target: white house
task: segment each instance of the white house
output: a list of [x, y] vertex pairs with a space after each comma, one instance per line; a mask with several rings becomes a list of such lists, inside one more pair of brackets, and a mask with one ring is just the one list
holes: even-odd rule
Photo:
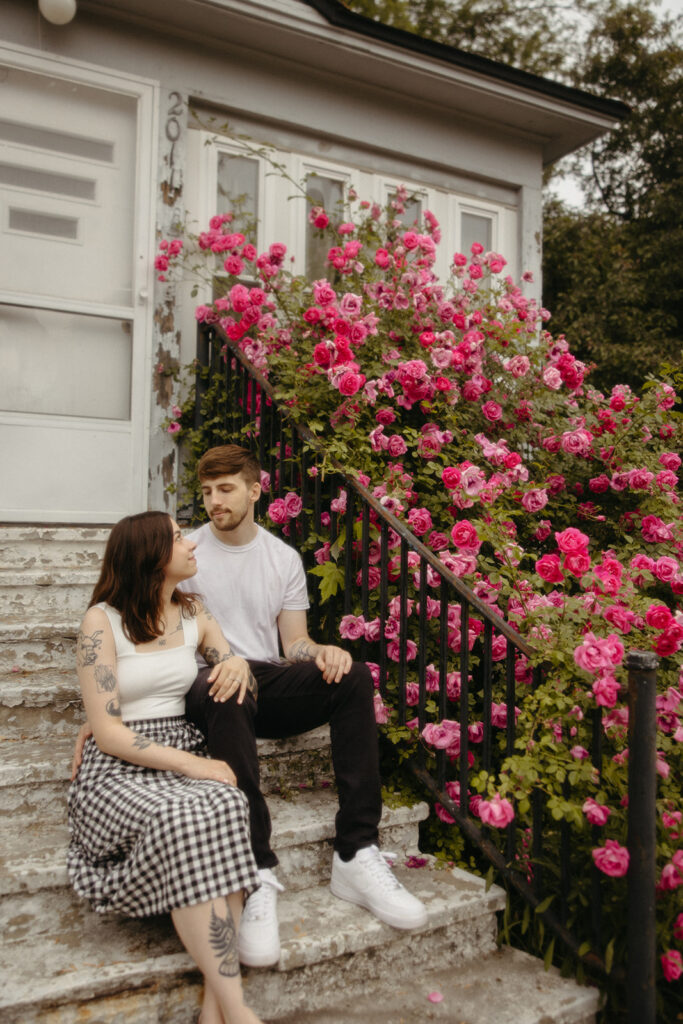
[[[349, 181], [363, 197], [383, 202], [400, 183], [408, 184], [442, 224], [445, 255], [478, 240], [507, 256], [513, 275], [529, 268], [540, 279], [541, 181], [544, 166], [608, 130], [625, 111], [624, 106], [366, 20], [334, 0], [40, 0], [21, 0], [0, 1], [0, 522], [107, 523], [148, 506], [173, 510], [166, 486], [176, 478], [176, 448], [161, 426], [174, 399], [172, 371], [194, 356], [192, 305], [159, 280], [153, 268], [156, 241], [186, 219], [202, 224], [238, 193], [258, 219], [258, 245], [285, 240], [299, 268], [315, 269], [318, 255], [308, 232], [305, 203], [288, 200], [293, 188], [254, 151], [267, 142], [293, 179], [308, 182], [329, 205]], [[234, 140], [242, 135], [256, 148], [246, 155]], [[207, 146], [220, 125], [229, 133]]]

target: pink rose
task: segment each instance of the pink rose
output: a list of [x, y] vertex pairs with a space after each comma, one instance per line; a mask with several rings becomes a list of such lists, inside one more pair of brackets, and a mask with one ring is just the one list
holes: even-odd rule
[[595, 699], [597, 705], [611, 708], [615, 706], [620, 688], [620, 685], [613, 675], [606, 674], [599, 677], [593, 684], [592, 689]]
[[479, 815], [482, 821], [485, 824], [498, 828], [505, 828], [514, 818], [514, 810], [510, 801], [506, 798], [502, 798], [497, 794], [489, 800], [482, 800], [479, 806]]
[[629, 851], [614, 840], [607, 840], [604, 847], [598, 847], [592, 851], [593, 860], [599, 870], [611, 877], [622, 877], [627, 874], [629, 863]]
[[445, 487], [449, 490], [455, 489], [461, 483], [461, 472], [459, 468], [455, 467], [446, 467], [442, 472], [442, 481]]
[[364, 374], [348, 371], [342, 375], [339, 381], [338, 386], [340, 393], [348, 397], [357, 393], [364, 384], [366, 379]]
[[365, 636], [365, 621], [363, 616], [354, 616], [349, 614], [342, 617], [339, 626], [339, 634], [341, 638], [355, 641]]
[[399, 434], [394, 434], [387, 440], [387, 451], [391, 457], [399, 457], [407, 452], [407, 445], [403, 438]]
[[303, 504], [301, 497], [294, 492], [288, 492], [284, 497], [283, 502], [286, 513], [289, 518], [295, 518], [302, 512]]
[[465, 519], [458, 522], [451, 528], [451, 537], [454, 544], [467, 553], [476, 553], [481, 546], [481, 542], [478, 537], [476, 529], [470, 521]]
[[408, 523], [414, 533], [420, 536], [432, 529], [433, 524], [430, 512], [425, 508], [412, 508], [408, 514]]
[[660, 958], [662, 969], [665, 979], [669, 982], [678, 980], [683, 972], [683, 958], [680, 952], [676, 950], [670, 950], [662, 954]]
[[482, 405], [481, 410], [483, 414], [489, 422], [494, 422], [501, 419], [503, 410], [500, 404], [490, 400]]
[[655, 564], [654, 571], [657, 578], [663, 582], [671, 582], [677, 577], [679, 569], [678, 563], [676, 559], [666, 556], [659, 557]]
[[665, 452], [660, 454], [658, 461], [667, 470], [675, 472], [680, 467], [682, 463], [680, 456], [672, 452]]
[[649, 487], [655, 475], [643, 467], [638, 469], [634, 469], [629, 472], [629, 486], [634, 490], [647, 490]]
[[386, 724], [389, 720], [389, 709], [385, 706], [379, 693], [374, 693], [374, 711], [377, 724]]
[[460, 735], [460, 728], [459, 723], [444, 718], [440, 724], [429, 723], [424, 727], [421, 734], [426, 743], [438, 749], [446, 749], [453, 744]]
[[645, 617], [647, 624], [658, 630], [665, 630], [674, 619], [669, 609], [665, 605], [659, 605], [650, 605], [646, 613]]
[[521, 504], [526, 511], [530, 513], [538, 512], [546, 506], [548, 502], [548, 495], [545, 489], [536, 488], [529, 491], [523, 496]]
[[599, 804], [591, 798], [587, 798], [583, 805], [582, 809], [586, 817], [590, 824], [601, 826], [605, 824], [611, 813], [610, 808], [604, 805]]
[[584, 575], [590, 567], [590, 557], [586, 551], [566, 554], [563, 564], [565, 569], [569, 572], [578, 577]]
[[570, 554], [582, 552], [587, 548], [589, 541], [589, 537], [577, 529], [570, 527], [559, 533], [555, 532], [555, 537], [558, 547], [563, 553]]
[[679, 941], [683, 941], [683, 912], [679, 913], [674, 923], [673, 930], [673, 936]]
[[288, 516], [284, 501], [280, 498], [277, 498], [268, 506], [268, 514], [272, 521], [277, 524], [282, 524], [287, 522]]
[[647, 515], [643, 517], [641, 524], [641, 531], [644, 540], [649, 543], [659, 543], [673, 539], [672, 526], [666, 524], [655, 515]]

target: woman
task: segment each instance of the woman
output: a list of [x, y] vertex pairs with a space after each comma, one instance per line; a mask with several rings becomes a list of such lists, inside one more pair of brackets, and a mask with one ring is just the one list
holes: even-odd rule
[[70, 842], [67, 865], [72, 886], [100, 912], [118, 911], [137, 918], [170, 911], [177, 933], [206, 980], [201, 1024], [259, 1024], [257, 1016], [243, 1003], [236, 935], [243, 901], [260, 883], [250, 844], [248, 805], [228, 764], [196, 754], [204, 738], [184, 717], [184, 698], [196, 675], [196, 648], [213, 667], [211, 678], [214, 697], [224, 700], [240, 687], [242, 701], [250, 675], [247, 663], [233, 654], [214, 619], [194, 596], [177, 591], [177, 584], [195, 574], [194, 542], [184, 539], [175, 522], [166, 513], [148, 512], [125, 518], [113, 528], [106, 547], [101, 573], [77, 639], [77, 664], [84, 705], [94, 736], [86, 741], [81, 768], [69, 792]]

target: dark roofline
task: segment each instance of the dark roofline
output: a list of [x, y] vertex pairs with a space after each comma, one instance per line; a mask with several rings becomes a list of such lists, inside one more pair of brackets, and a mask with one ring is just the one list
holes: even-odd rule
[[568, 103], [616, 120], [623, 120], [630, 112], [630, 106], [620, 101], [599, 97], [581, 90], [554, 81], [445, 44], [424, 38], [416, 34], [387, 25], [351, 11], [339, 0], [303, 0], [307, 5], [312, 7], [332, 25], [405, 49], [410, 50], [464, 69], [476, 73]]

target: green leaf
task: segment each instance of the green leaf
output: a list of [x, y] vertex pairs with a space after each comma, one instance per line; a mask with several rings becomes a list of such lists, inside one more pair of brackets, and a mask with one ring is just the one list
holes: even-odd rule
[[609, 943], [605, 951], [605, 967], [608, 974], [611, 972], [613, 963], [614, 955], [614, 951], [615, 939], [613, 938]]
[[538, 904], [534, 910], [534, 914], [542, 914], [550, 907], [555, 897], [554, 893], [549, 896], [545, 898], [542, 902]]
[[330, 561], [315, 567], [309, 571], [311, 575], [320, 576], [320, 581], [319, 585], [321, 601], [325, 602], [335, 595], [343, 587], [344, 581], [344, 574], [336, 562]]
[[555, 943], [555, 937], [553, 937], [550, 942], [546, 950], [544, 957], [544, 967], [547, 972], [552, 965], [554, 953]]

